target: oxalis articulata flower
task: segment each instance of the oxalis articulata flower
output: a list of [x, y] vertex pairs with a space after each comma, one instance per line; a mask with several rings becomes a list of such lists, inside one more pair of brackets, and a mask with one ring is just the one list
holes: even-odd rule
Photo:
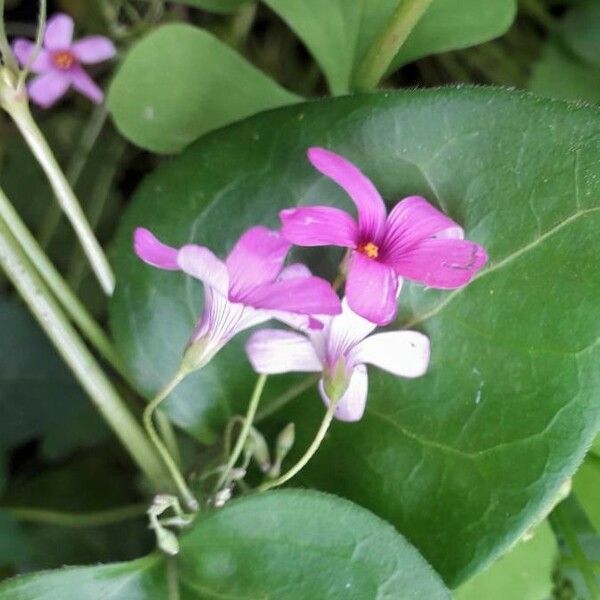
[[367, 399], [368, 379], [366, 364], [371, 364], [398, 376], [413, 378], [425, 374], [429, 363], [430, 347], [428, 336], [412, 331], [392, 331], [370, 335], [377, 325], [352, 312], [345, 298], [342, 303], [342, 314], [327, 318], [323, 330], [306, 330], [302, 333], [267, 328], [254, 333], [247, 343], [247, 355], [255, 371], [264, 374], [274, 374], [290, 372], [317, 372], [322, 374], [318, 385], [321, 396], [327, 406], [335, 402], [335, 418], [344, 421], [358, 421], [363, 415]]
[[311, 315], [335, 315], [341, 311], [339, 299], [328, 282], [312, 275], [305, 265], [295, 264], [284, 267], [284, 262], [291, 245], [276, 232], [257, 225], [243, 234], [225, 261], [218, 259], [208, 248], [190, 244], [177, 249], [163, 244], [148, 230], [139, 227], [134, 233], [134, 245], [137, 255], [145, 262], [161, 269], [183, 271], [204, 283], [205, 295], [204, 310], [191, 337], [188, 350], [186, 354], [190, 369], [203, 366], [237, 333], [274, 318], [295, 326], [318, 327], [323, 325]]
[[[72, 87], [95, 103], [101, 103], [105, 95], [81, 66], [102, 62], [113, 57], [116, 52], [114, 45], [108, 38], [98, 35], [86, 37], [73, 42], [74, 23], [72, 18], [65, 14], [59, 13], [48, 20], [44, 34], [43, 45], [29, 68], [37, 75], [28, 86], [29, 97], [42, 108], [50, 108]], [[35, 44], [28, 40], [20, 38], [13, 42], [13, 51], [21, 66], [27, 66], [35, 49]]]
[[408, 197], [397, 203], [388, 216], [384, 202], [372, 182], [353, 164], [343, 157], [322, 148], [310, 148], [307, 155], [313, 166], [344, 189], [356, 206], [358, 213], [358, 223], [345, 211], [329, 206], [309, 206], [287, 209], [281, 212], [282, 236], [299, 246], [319, 246], [332, 245], [350, 248], [345, 292], [349, 305], [356, 313], [379, 325], [386, 325], [394, 319], [397, 313], [397, 298], [403, 277], [435, 288], [450, 289], [465, 286], [487, 261], [486, 251], [479, 245], [463, 239], [464, 233], [461, 227], [419, 196]]

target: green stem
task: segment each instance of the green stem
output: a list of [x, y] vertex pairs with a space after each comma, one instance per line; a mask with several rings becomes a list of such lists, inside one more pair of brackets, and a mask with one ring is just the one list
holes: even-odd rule
[[299, 396], [318, 382], [320, 375], [318, 376], [309, 376], [304, 379], [295, 385], [291, 386], [288, 390], [280, 395], [261, 411], [257, 415], [255, 421], [257, 423], [262, 421]]
[[[108, 117], [108, 112], [106, 107], [103, 103], [95, 108], [83, 131], [76, 147], [66, 168], [65, 175], [72, 189], [75, 189], [80, 178], [89, 155], [99, 136]], [[61, 206], [57, 203], [51, 203], [47, 210], [39, 234], [39, 240], [40, 244], [44, 249], [48, 246], [55, 233], [60, 222], [60, 218], [62, 214]]]
[[331, 401], [329, 406], [325, 414], [318, 431], [312, 443], [297, 463], [285, 473], [276, 479], [266, 482], [259, 486], [258, 491], [265, 491], [280, 486], [296, 475], [309, 461], [314, 455], [320, 446], [330, 426], [338, 402]]
[[431, 4], [432, 0], [401, 0], [390, 20], [388, 25], [368, 51], [358, 68], [354, 80], [354, 86], [360, 90], [368, 90], [376, 88], [379, 83], [386, 73], [392, 61], [414, 28]]
[[215, 487], [215, 491], [218, 491], [227, 480], [230, 473], [242, 452], [257, 410], [258, 405], [267, 379], [267, 375], [261, 374], [258, 378], [253, 391], [249, 404], [242, 429], [237, 439], [236, 444], [229, 458], [225, 468], [218, 481]]
[[181, 466], [181, 458], [177, 441], [173, 427], [167, 415], [160, 410], [156, 412], [156, 420], [161, 437], [174, 461], [177, 466]]
[[176, 463], [158, 434], [154, 426], [153, 421], [154, 414], [158, 407], [189, 373], [186, 369], [180, 369], [175, 376], [158, 394], [146, 407], [143, 414], [143, 421], [148, 435], [162, 458], [164, 463], [184, 501], [190, 510], [197, 511], [199, 507], [197, 500], [187, 485]]
[[11, 71], [16, 72], [19, 70], [6, 35], [4, 13], [4, 0], [0, 0], [0, 52], [2, 56], [2, 61]]
[[0, 511], [5, 512], [17, 520], [25, 522], [53, 525], [71, 528], [80, 528], [110, 525], [124, 521], [138, 518], [145, 515], [147, 507], [144, 503], [129, 506], [89, 513], [74, 513], [32, 508], [10, 507], [0, 507]]
[[121, 374], [125, 373], [120, 357], [103, 331], [91, 316], [79, 299], [72, 291], [37, 242], [20, 217], [2, 190], [0, 188], [0, 216], [6, 224], [23, 251], [71, 318], [102, 356]]
[[177, 566], [177, 561], [176, 557], [167, 557], [167, 563], [166, 567], [167, 571], [167, 593], [168, 600], [180, 600], [179, 582]]
[[115, 284], [114, 276], [108, 261], [87, 220], [79, 202], [55, 158], [42, 133], [33, 119], [27, 103], [23, 97], [18, 95], [4, 98], [3, 106], [16, 124], [45, 173], [63, 211], [71, 223], [75, 231], [95, 273], [106, 295], [112, 295]]
[[164, 468], [139, 424], [131, 414], [98, 364], [73, 327], [31, 263], [23, 252], [4, 221], [0, 217], [0, 264], [59, 353], [71, 369], [102, 415], [135, 461], [157, 489], [163, 489], [166, 475]]
[[571, 524], [569, 516], [563, 505], [559, 504], [550, 515], [550, 519], [552, 523], [563, 537], [566, 544], [570, 550], [576, 565], [583, 577], [591, 597], [594, 600], [600, 600], [600, 590], [593, 569], [588, 560], [586, 555], [579, 542], [576, 532]]
[[26, 64], [19, 74], [18, 83], [18, 88], [24, 86], [25, 81], [30, 71], [32, 65], [36, 59], [41, 49], [44, 37], [46, 22], [47, 11], [46, 0], [39, 0], [39, 8], [35, 44], [34, 50], [30, 54]]

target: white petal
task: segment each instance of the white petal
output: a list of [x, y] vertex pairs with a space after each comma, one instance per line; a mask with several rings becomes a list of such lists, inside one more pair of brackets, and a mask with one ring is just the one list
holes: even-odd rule
[[399, 376], [411, 378], [423, 375], [427, 370], [430, 357], [430, 345], [428, 337], [418, 332], [410, 331], [397, 331], [395, 332], [386, 332], [373, 335], [362, 341], [351, 354], [351, 360], [357, 363], [368, 363]]
[[[368, 392], [368, 379], [367, 370], [364, 365], [358, 365], [353, 369], [347, 390], [339, 401], [334, 414], [336, 419], [347, 422], [354, 422], [361, 419], [365, 410]], [[330, 400], [324, 390], [323, 380], [319, 381], [319, 390], [322, 398], [326, 405], [330, 406]]]
[[219, 259], [207, 248], [196, 245], [185, 245], [179, 251], [177, 257], [177, 261], [180, 268], [188, 274], [202, 281], [202, 282], [218, 291], [221, 295], [227, 297], [229, 289], [229, 277], [225, 263]]
[[310, 341], [304, 336], [294, 332], [271, 329], [264, 329], [254, 333], [250, 338], [246, 346], [247, 355], [255, 371], [259, 373], [270, 374], [293, 372], [320, 372], [323, 368]]
[[334, 364], [343, 356], [375, 329], [376, 325], [353, 312], [348, 305], [346, 298], [342, 299], [342, 313], [334, 317], [326, 327], [325, 333], [327, 340], [327, 356], [329, 364]]

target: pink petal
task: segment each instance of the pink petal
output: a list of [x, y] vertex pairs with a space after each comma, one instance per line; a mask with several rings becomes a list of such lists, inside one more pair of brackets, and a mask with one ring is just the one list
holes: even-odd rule
[[430, 345], [428, 337], [420, 333], [412, 331], [396, 331], [376, 334], [365, 339], [357, 346], [352, 354], [352, 359], [358, 363], [368, 363], [399, 376], [411, 378], [422, 376], [427, 370], [430, 357]]
[[111, 58], [116, 54], [116, 49], [111, 40], [103, 36], [97, 35], [83, 38], [71, 45], [71, 50], [78, 60], [84, 64], [93, 64], [101, 62]]
[[[350, 422], [355, 422], [361, 419], [365, 410], [368, 392], [368, 377], [365, 365], [357, 365], [352, 372], [347, 390], [339, 401], [334, 413], [335, 418], [341, 421]], [[322, 379], [319, 383], [319, 391], [326, 406], [330, 406], [330, 400], [325, 392]]]
[[390, 266], [369, 258], [358, 252], [354, 252], [351, 258], [346, 286], [346, 296], [350, 307], [354, 312], [368, 320], [379, 325], [385, 325], [389, 323], [395, 318], [397, 310], [397, 293], [399, 284], [398, 277]]
[[393, 265], [397, 274], [434, 288], [449, 289], [465, 286], [487, 262], [487, 254], [483, 247], [473, 242], [453, 239], [428, 239], [421, 242], [416, 246], [403, 254]]
[[398, 203], [391, 212], [386, 223], [386, 231], [382, 247], [382, 254], [381, 259], [387, 262], [392, 262], [402, 255], [405, 250], [412, 247], [422, 240], [432, 237], [461, 239], [465, 236], [462, 228], [420, 196], [411, 196]]
[[71, 82], [68, 74], [54, 71], [50, 71], [38, 76], [31, 81], [28, 86], [28, 91], [30, 99], [43, 108], [48, 108], [55, 104], [67, 91]]
[[103, 92], [86, 72], [81, 68], [73, 68], [70, 72], [72, 80], [72, 84], [75, 89], [95, 103], [100, 104], [104, 98]]
[[170, 270], [179, 270], [177, 259], [178, 250], [174, 248], [166, 245], [162, 243], [147, 229], [139, 227], [134, 230], [134, 248], [135, 252], [140, 259], [148, 264], [161, 269]]
[[206, 286], [204, 306], [202, 316], [190, 340], [195, 343], [201, 339], [205, 340], [207, 356], [211, 358], [230, 340], [241, 331], [270, 320], [271, 316], [268, 311], [257, 310], [239, 303], [233, 303], [211, 286]]
[[207, 285], [218, 291], [222, 296], [227, 297], [229, 290], [229, 276], [225, 263], [218, 258], [207, 248], [196, 245], [186, 245], [181, 248], [177, 255], [177, 262], [180, 269], [189, 275], [198, 279]]
[[71, 44], [73, 36], [74, 24], [73, 19], [69, 16], [62, 13], [58, 13], [53, 16], [47, 21], [44, 39], [44, 45], [46, 49], [53, 50], [61, 50], [68, 49]]
[[347, 299], [345, 298], [341, 302], [342, 309], [341, 313], [330, 320], [326, 327], [326, 356], [328, 364], [334, 364], [375, 329], [376, 324], [358, 315], [349, 307]]
[[339, 298], [329, 283], [321, 278], [312, 276], [307, 278], [295, 278], [262, 285], [255, 288], [244, 296], [243, 302], [257, 308], [296, 313], [307, 315], [320, 315], [339, 314], [341, 310]]
[[256, 372], [264, 374], [277, 374], [291, 372], [322, 372], [322, 366], [310, 341], [304, 336], [294, 332], [271, 329], [263, 329], [253, 334], [246, 345], [246, 349], [249, 361]]
[[276, 280], [280, 281], [289, 279], [304, 278], [312, 276], [310, 269], [305, 265], [301, 263], [294, 263], [285, 267], [279, 274]]
[[230, 278], [230, 296], [235, 299], [241, 299], [258, 285], [273, 282], [281, 270], [288, 251], [291, 245], [288, 241], [283, 239], [278, 232], [257, 225], [245, 232], [236, 244], [227, 258], [226, 263]]
[[309, 148], [308, 153], [308, 158], [315, 168], [334, 181], [346, 191], [357, 207], [358, 213], [359, 232], [362, 242], [378, 241], [384, 230], [386, 215], [386, 207], [379, 193], [371, 181], [353, 164], [342, 156], [322, 148]]
[[350, 215], [344, 211], [336, 208], [323, 206], [310, 206], [281, 210], [280, 215], [282, 223], [281, 235], [292, 243], [302, 246], [315, 246], [332, 245], [346, 247], [355, 247], [358, 241], [358, 227]]
[[[20, 38], [14, 41], [12, 48], [15, 55], [19, 63], [23, 67], [25, 67], [30, 59], [31, 54], [35, 51], [35, 44], [28, 40]], [[34, 73], [38, 74], [49, 70], [52, 68], [50, 55], [46, 50], [40, 49], [34, 61], [30, 66], [30, 70]]]

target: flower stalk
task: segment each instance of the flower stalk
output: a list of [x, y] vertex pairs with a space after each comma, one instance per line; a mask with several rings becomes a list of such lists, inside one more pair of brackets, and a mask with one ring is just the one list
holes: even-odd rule
[[375, 41], [365, 56], [356, 73], [354, 84], [354, 88], [365, 91], [376, 88], [386, 73], [394, 58], [430, 5], [433, 0], [401, 0], [390, 20], [388, 26]]
[[146, 407], [143, 414], [143, 420], [146, 431], [151, 440], [162, 459], [170, 475], [187, 507], [191, 510], [196, 511], [200, 508], [197, 500], [189, 488], [175, 461], [164, 442], [161, 439], [154, 425], [153, 420], [155, 412], [160, 405], [179, 384], [191, 372], [186, 368], [182, 367], [173, 378], [154, 398]]
[[2, 190], [0, 188], [0, 215], [25, 254], [49, 288], [59, 301], [63, 308], [89, 341], [104, 359], [108, 361], [117, 372], [125, 377], [125, 371], [120, 358], [109, 339], [65, 281], [26, 226]]
[[227, 463], [215, 487], [215, 491], [218, 491], [227, 481], [230, 473], [242, 452], [251, 429], [267, 378], [267, 375], [262, 374], [258, 378], [251, 397], [246, 415], [244, 419], [242, 429], [238, 437], [234, 448], [230, 455]]
[[302, 470], [315, 454], [321, 445], [332, 422], [337, 404], [337, 401], [331, 401], [329, 405], [315, 437], [306, 451], [296, 464], [278, 478], [265, 482], [259, 486], [258, 491], [266, 491], [284, 484]]
[[113, 430], [133, 459], [151, 482], [158, 489], [163, 489], [168, 476], [158, 456], [138, 423], [120, 398], [113, 386], [79, 336], [29, 260], [20, 247], [4, 220], [0, 217], [0, 264], [59, 353], [63, 358], [88, 394], [101, 414]]
[[96, 276], [104, 292], [108, 295], [112, 295], [115, 284], [114, 275], [105, 254], [95, 236], [87, 220], [79, 202], [56, 160], [45, 138], [32, 117], [27, 101], [27, 95], [23, 87], [18, 85], [12, 72], [7, 69], [2, 69], [2, 75], [0, 83], [0, 104], [13, 120], [45, 173], [61, 208], [71, 223]]

